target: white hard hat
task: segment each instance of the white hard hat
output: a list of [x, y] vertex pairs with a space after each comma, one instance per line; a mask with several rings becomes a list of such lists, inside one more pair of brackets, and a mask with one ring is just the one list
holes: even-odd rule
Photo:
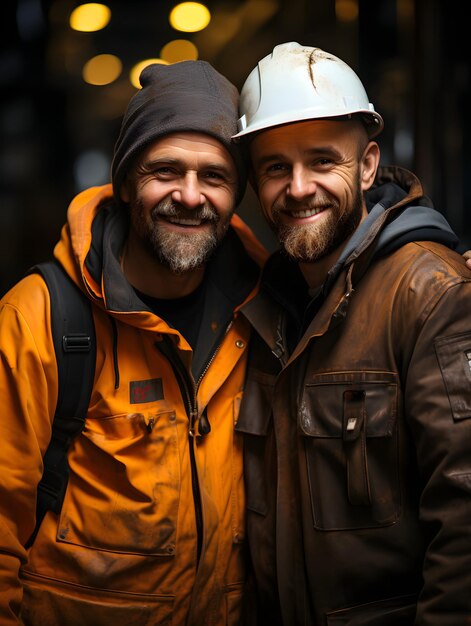
[[263, 58], [249, 75], [242, 89], [240, 99], [240, 118], [238, 122], [238, 133], [232, 138], [239, 138], [274, 126], [313, 119], [354, 115], [361, 115], [370, 138], [380, 133], [384, 125], [382, 117], [375, 111], [358, 76], [347, 64], [337, 57], [318, 48], [303, 46], [296, 42], [290, 42], [275, 46], [272, 53]]

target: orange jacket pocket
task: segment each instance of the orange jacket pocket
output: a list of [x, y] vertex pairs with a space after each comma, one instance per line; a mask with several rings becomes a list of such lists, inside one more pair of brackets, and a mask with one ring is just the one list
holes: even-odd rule
[[57, 532], [57, 540], [92, 548], [122, 553], [172, 556], [176, 549], [176, 530], [181, 486], [180, 461], [175, 413], [171, 411], [155, 413], [150, 412], [144, 413], [123, 414], [105, 418], [87, 420], [87, 428], [77, 444], [71, 457], [71, 473]]

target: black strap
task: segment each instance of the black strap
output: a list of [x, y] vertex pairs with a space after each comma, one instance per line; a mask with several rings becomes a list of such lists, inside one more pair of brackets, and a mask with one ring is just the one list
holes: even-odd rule
[[32, 545], [46, 512], [51, 510], [59, 514], [67, 485], [69, 472], [67, 454], [70, 443], [83, 429], [94, 381], [95, 368], [96, 342], [94, 325], [90, 302], [68, 276], [59, 264], [53, 260], [34, 265], [28, 273], [38, 272], [42, 276], [48, 286], [50, 296], [52, 333], [58, 368], [58, 398], [52, 428], [52, 436], [44, 457], [44, 469], [42, 478], [38, 486], [35, 530], [26, 545], [27, 549]]

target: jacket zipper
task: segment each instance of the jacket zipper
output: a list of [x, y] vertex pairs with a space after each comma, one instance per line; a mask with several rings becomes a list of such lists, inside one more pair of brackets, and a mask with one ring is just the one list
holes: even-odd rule
[[170, 361], [177, 376], [180, 380], [180, 389], [185, 391], [186, 404], [186, 408], [189, 421], [189, 435], [188, 439], [190, 460], [192, 487], [195, 513], [195, 520], [197, 532], [197, 565], [199, 562], [202, 548], [203, 528], [203, 520], [201, 500], [201, 495], [199, 486], [196, 461], [194, 448], [195, 424], [198, 413], [197, 400], [197, 390], [203, 378], [218, 352], [224, 338], [228, 333], [233, 324], [232, 319], [227, 327], [223, 336], [216, 349], [208, 360], [196, 383], [191, 373], [187, 371], [182, 362], [176, 353], [172, 342], [168, 335], [163, 336], [164, 344], [166, 348], [163, 352]]
[[206, 363], [205, 367], [204, 367], [202, 372], [199, 377], [196, 386], [197, 390], [201, 382], [215, 358], [219, 351], [222, 343], [225, 337], [226, 337], [234, 322], [231, 320], [226, 328], [224, 333], [216, 348]]
[[[190, 414], [189, 446], [190, 450], [190, 459], [192, 474], [192, 486], [195, 509], [195, 515], [197, 527], [197, 563], [199, 563], [202, 548], [203, 526], [203, 519], [201, 501], [201, 494], [199, 486], [196, 461], [193, 440], [196, 436], [195, 429], [195, 422], [198, 414], [197, 399], [197, 391], [201, 382], [219, 350], [223, 340], [229, 331], [233, 323], [232, 320], [227, 327], [223, 337], [218, 344], [216, 350], [212, 353], [196, 383], [191, 375], [193, 394], [192, 410]], [[207, 431], [201, 434], [207, 434], [210, 430], [210, 424], [206, 417]]]
[[163, 335], [163, 350], [159, 344], [155, 344], [164, 354], [172, 365], [174, 372], [177, 377], [184, 401], [189, 422], [189, 429], [188, 440], [191, 472], [192, 490], [195, 514], [195, 520], [197, 535], [197, 566], [200, 559], [202, 546], [203, 528], [203, 520], [201, 502], [201, 498], [198, 481], [193, 439], [194, 437], [194, 427], [197, 414], [196, 385], [191, 373], [187, 371], [182, 362], [176, 353], [172, 342], [168, 335]]

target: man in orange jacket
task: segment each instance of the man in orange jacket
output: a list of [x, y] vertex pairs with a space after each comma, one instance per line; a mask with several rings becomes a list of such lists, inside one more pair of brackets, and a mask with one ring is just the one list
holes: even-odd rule
[[246, 171], [238, 146], [230, 141], [236, 130], [238, 92], [234, 86], [204, 61], [149, 66], [141, 76], [142, 88], [128, 105], [114, 153], [111, 185], [86, 190], [73, 199], [54, 257], [92, 303], [97, 342], [95, 382], [83, 432], [73, 441], [68, 454], [70, 477], [60, 513], [47, 512], [31, 548], [24, 547], [34, 528], [37, 485], [41, 477], [43, 455], [49, 443], [58, 390], [58, 372], [54, 354], [48, 291], [42, 277], [33, 273], [22, 280], [2, 298], [0, 312], [0, 394], [2, 401], [0, 472], [0, 624], [63, 626], [126, 624], [226, 625], [239, 623], [246, 575], [241, 438], [233, 432], [242, 395], [249, 325], [237, 312], [256, 288], [264, 251], [234, 211], [245, 191]]

